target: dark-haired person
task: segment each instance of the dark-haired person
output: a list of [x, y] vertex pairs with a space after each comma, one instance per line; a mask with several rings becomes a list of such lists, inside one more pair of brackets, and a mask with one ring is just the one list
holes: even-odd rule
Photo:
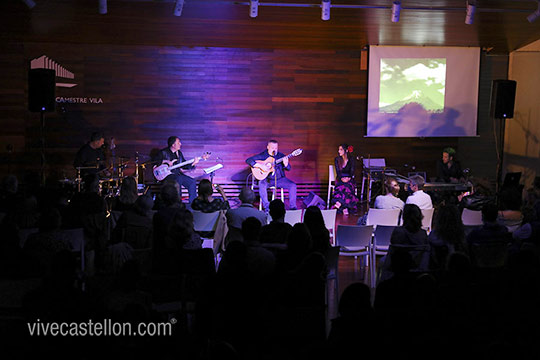
[[125, 176], [120, 187], [120, 193], [118, 197], [113, 198], [112, 206], [112, 210], [119, 211], [125, 211], [131, 209], [134, 205], [138, 197], [138, 192], [136, 180], [133, 176]]
[[414, 204], [405, 204], [403, 211], [403, 225], [394, 229], [392, 233], [390, 243], [396, 245], [423, 245], [428, 244], [428, 237], [426, 231], [422, 227], [422, 222], [423, 216], [419, 207]]
[[450, 147], [446, 147], [448, 148], [443, 149], [442, 158], [441, 160], [437, 161], [437, 181], [450, 183], [451, 182], [455, 183], [461, 181], [463, 177], [462, 170], [459, 161], [455, 160], [456, 150]]
[[268, 195], [267, 191], [268, 187], [277, 184], [278, 188], [288, 189], [289, 193], [289, 210], [296, 210], [296, 204], [297, 184], [285, 177], [285, 170], [289, 171], [291, 168], [288, 158], [282, 153], [278, 151], [278, 144], [277, 140], [269, 140], [265, 151], [250, 157], [245, 162], [252, 167], [261, 167], [264, 161], [271, 157], [274, 158], [274, 161], [283, 158], [283, 161], [275, 165], [275, 170], [264, 179], [259, 181], [259, 193], [265, 213], [269, 211], [269, 207]]
[[461, 220], [461, 214], [457, 206], [444, 204], [444, 205], [439, 206], [435, 215], [433, 230], [429, 234], [428, 238], [433, 250], [439, 266], [442, 267], [446, 264], [448, 256], [456, 252], [466, 253], [468, 252], [468, 248], [465, 242], [465, 233], [463, 224]]
[[335, 157], [334, 164], [337, 175], [334, 193], [331, 204], [346, 216], [349, 212], [353, 213], [357, 212], [358, 199], [355, 195], [355, 187], [356, 187], [354, 179], [355, 171], [355, 161], [354, 157], [350, 156], [350, 152], [352, 152], [352, 148], [346, 144], [340, 144], [338, 148], [338, 156]]
[[283, 203], [280, 199], [276, 199], [270, 202], [269, 209], [269, 213], [272, 219], [270, 223], [262, 227], [260, 235], [260, 239], [261, 243], [272, 243], [285, 244], [290, 233], [292, 229], [292, 226], [284, 221], [285, 216], [286, 212], [285, 207]]
[[99, 132], [93, 132], [90, 137], [90, 141], [80, 148], [77, 153], [73, 164], [75, 168], [84, 167], [96, 167], [92, 169], [81, 169], [80, 174], [83, 176], [89, 174], [96, 174], [105, 169], [105, 156], [102, 148], [105, 142], [103, 133]]
[[469, 234], [466, 239], [469, 246], [473, 245], [475, 243], [504, 242], [510, 242], [511, 238], [511, 234], [504, 225], [497, 223], [498, 209], [495, 204], [486, 204], [482, 209], [482, 217], [483, 225], [481, 228], [472, 230]]
[[[181, 151], [180, 151], [182, 144], [178, 136], [170, 136], [167, 141], [167, 147], [160, 150], [154, 160], [158, 165], [165, 164], [171, 166], [180, 163], [187, 161]], [[196, 189], [196, 181], [191, 177], [184, 174], [181, 169], [186, 170], [191, 170], [195, 169], [195, 165], [200, 161], [196, 156], [192, 164], [185, 165], [181, 168], [173, 169], [170, 174], [164, 179], [174, 179], [181, 187], [183, 186], [188, 190], [190, 203], [197, 197]]]
[[[222, 210], [226, 210], [230, 208], [229, 202], [227, 201], [227, 197], [223, 189], [219, 185], [213, 184], [207, 179], [204, 179], [200, 181], [198, 188], [198, 195], [191, 204], [193, 210], [201, 211], [205, 213], [209, 213]], [[213, 192], [214, 188], [222, 195], [222, 199], [212, 197]]]

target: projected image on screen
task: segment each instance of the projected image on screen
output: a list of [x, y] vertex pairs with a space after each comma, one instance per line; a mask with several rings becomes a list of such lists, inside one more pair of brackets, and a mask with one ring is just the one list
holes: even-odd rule
[[369, 64], [367, 106], [367, 129], [366, 136], [373, 137], [447, 137], [476, 136], [477, 126], [480, 56], [480, 47], [436, 47], [424, 46], [418, 47], [396, 46], [369, 46]]
[[436, 59], [430, 58], [420, 58], [404, 59], [382, 58], [380, 64], [380, 84], [379, 111], [386, 113], [397, 113], [403, 106], [413, 103], [419, 104], [426, 112], [442, 112], [444, 109], [444, 100], [446, 77], [446, 58], [440, 58]]

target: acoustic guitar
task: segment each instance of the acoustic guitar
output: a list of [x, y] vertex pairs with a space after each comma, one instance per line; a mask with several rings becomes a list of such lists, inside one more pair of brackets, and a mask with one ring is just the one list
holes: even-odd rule
[[251, 169], [253, 176], [258, 180], [263, 180], [271, 173], [275, 172], [275, 165], [281, 163], [285, 158], [289, 158], [294, 156], [298, 156], [302, 154], [303, 150], [299, 148], [295, 150], [291, 153], [281, 158], [276, 160], [270, 156], [265, 160], [257, 160], [255, 165]]
[[[201, 157], [197, 157], [171, 166], [167, 164], [162, 164], [158, 166], [153, 169], [153, 173], [156, 179], [160, 181], [164, 179], [173, 172], [172, 170], [191, 164], [197, 159], [201, 160], [207, 160], [210, 155], [210, 152], [205, 152]], [[178, 160], [174, 159], [173, 162]]]

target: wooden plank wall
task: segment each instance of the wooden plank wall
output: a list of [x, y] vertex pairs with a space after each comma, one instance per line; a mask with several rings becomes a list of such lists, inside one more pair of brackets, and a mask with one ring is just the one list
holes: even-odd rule
[[[289, 176], [297, 182], [326, 182], [328, 178], [328, 165], [332, 163], [339, 143], [346, 142], [354, 146], [358, 156], [385, 157], [390, 167], [406, 173], [405, 163], [433, 175], [435, 162], [444, 146], [457, 144], [456, 138], [396, 139], [365, 138], [366, 112], [367, 72], [360, 70], [360, 51], [210, 48], [105, 45], [52, 43], [25, 43], [22, 57], [20, 45], [11, 48], [13, 62], [4, 62], [11, 77], [6, 91], [15, 90], [16, 100], [12, 96], [0, 103], [4, 109], [13, 103], [17, 111], [16, 117], [24, 117], [24, 127], [13, 125], [14, 118], [8, 122], [14, 137], [24, 137], [24, 143], [17, 147], [15, 168], [19, 172], [28, 167], [39, 168], [39, 115], [26, 112], [27, 69], [30, 60], [45, 55], [75, 73], [74, 88], [57, 88], [56, 97], [61, 98], [88, 98], [87, 103], [57, 103], [57, 112], [46, 114], [46, 144], [47, 172], [74, 177], [74, 171], [70, 165], [77, 149], [85, 142], [92, 131], [99, 129], [116, 139], [118, 156], [134, 157], [135, 152], [146, 155], [156, 148], [164, 146], [167, 136], [176, 135], [181, 137], [185, 154], [190, 157], [208, 150], [214, 154], [208, 165], [212, 165], [218, 156], [226, 167], [215, 175], [218, 182], [243, 181], [248, 173], [245, 158], [264, 149], [268, 138], [279, 139], [281, 151], [288, 152], [301, 146], [305, 152], [293, 162], [294, 169]], [[90, 103], [90, 98], [102, 99], [103, 103]]]

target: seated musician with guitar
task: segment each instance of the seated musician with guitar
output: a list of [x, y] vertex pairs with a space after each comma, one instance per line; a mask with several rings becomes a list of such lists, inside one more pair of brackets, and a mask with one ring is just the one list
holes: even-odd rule
[[246, 163], [252, 167], [252, 172], [254, 177], [259, 180], [259, 192], [264, 210], [268, 213], [269, 205], [267, 190], [269, 186], [275, 186], [277, 183], [277, 188], [289, 189], [289, 210], [296, 210], [296, 203], [297, 185], [292, 181], [286, 178], [284, 170], [290, 170], [289, 157], [294, 156], [298, 156], [303, 152], [300, 148], [287, 156], [278, 151], [278, 142], [275, 140], [270, 140], [267, 145], [267, 150], [246, 159]]
[[[153, 172], [156, 179], [160, 181], [166, 179], [174, 179], [180, 186], [184, 186], [188, 190], [190, 203], [197, 197], [196, 189], [196, 181], [191, 177], [184, 174], [180, 169], [187, 170], [195, 169], [195, 166], [201, 158], [199, 157], [186, 161], [180, 149], [182, 144], [180, 140], [177, 136], [170, 136], [167, 141], [168, 147], [165, 148], [159, 151], [154, 161], [160, 165], [154, 167]], [[209, 155], [203, 155], [202, 158], [206, 158]]]

